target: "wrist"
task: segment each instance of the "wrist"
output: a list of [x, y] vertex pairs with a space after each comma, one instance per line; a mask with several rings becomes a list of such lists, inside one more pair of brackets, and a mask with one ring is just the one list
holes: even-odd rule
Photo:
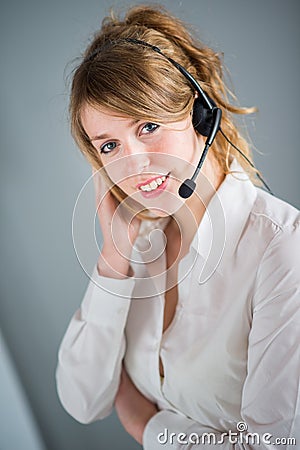
[[157, 410], [153, 411], [147, 415], [147, 417], [142, 418], [136, 426], [134, 433], [132, 433], [132, 435], [138, 443], [139, 442], [142, 446], [143, 442], [143, 437], [145, 429], [149, 421], [157, 414], [158, 410], [156, 409]]
[[98, 271], [99, 275], [106, 277], [120, 279], [129, 277], [133, 276], [133, 271], [130, 265], [130, 261], [127, 259], [119, 255], [116, 257], [115, 255], [112, 257], [104, 252], [102, 251], [99, 258], [97, 266]]

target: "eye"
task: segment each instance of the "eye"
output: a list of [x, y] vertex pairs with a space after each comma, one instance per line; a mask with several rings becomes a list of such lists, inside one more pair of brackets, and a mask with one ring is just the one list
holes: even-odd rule
[[112, 141], [113, 142], [109, 142], [104, 144], [100, 147], [100, 152], [105, 154], [109, 153], [117, 147], [117, 143]]
[[147, 134], [152, 133], [159, 128], [159, 125], [151, 122], [149, 122], [144, 125], [141, 131], [141, 134]]

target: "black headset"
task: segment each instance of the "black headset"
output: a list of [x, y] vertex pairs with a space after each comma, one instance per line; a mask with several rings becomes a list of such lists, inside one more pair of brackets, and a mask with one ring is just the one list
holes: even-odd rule
[[[255, 167], [243, 152], [229, 140], [222, 130], [220, 125], [221, 123], [222, 113], [221, 109], [217, 107], [216, 103], [208, 96], [195, 79], [186, 69], [177, 62], [163, 53], [159, 47], [150, 44], [144, 41], [132, 38], [124, 38], [117, 41], [117, 42], [124, 41], [149, 48], [158, 53], [165, 58], [182, 73], [182, 74], [190, 83], [197, 93], [198, 95], [194, 102], [193, 109], [193, 114], [192, 121], [194, 129], [202, 135], [207, 137], [199, 162], [194, 173], [191, 178], [184, 181], [179, 188], [178, 193], [183, 198], [189, 198], [195, 190], [196, 185], [195, 180], [200, 171], [203, 164], [209, 148], [212, 144], [219, 130], [230, 145], [234, 147], [251, 166], [255, 169]], [[256, 174], [267, 190], [273, 195], [271, 190], [257, 171]], [[88, 60], [93, 59], [95, 55], [100, 51], [97, 48], [88, 58]]]
[[179, 188], [178, 193], [183, 198], [187, 198], [191, 196], [195, 189], [196, 185], [195, 180], [203, 164], [209, 148], [213, 142], [219, 129], [222, 115], [221, 109], [217, 107], [215, 103], [203, 90], [199, 84], [191, 74], [182, 66], [179, 63], [163, 54], [159, 48], [144, 41], [128, 38], [125, 41], [151, 48], [154, 51], [160, 54], [173, 64], [189, 81], [198, 94], [198, 96], [194, 101], [192, 122], [195, 130], [199, 132], [202, 135], [207, 137], [199, 162], [195, 171], [191, 178], [184, 181]]

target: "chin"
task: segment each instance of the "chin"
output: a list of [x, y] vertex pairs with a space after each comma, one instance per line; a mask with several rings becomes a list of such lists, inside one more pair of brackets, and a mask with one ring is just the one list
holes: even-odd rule
[[159, 218], [163, 218], [168, 217], [173, 214], [172, 213], [172, 212], [163, 211], [159, 209], [153, 208], [148, 208], [147, 210], [149, 213], [151, 217], [152, 215], [154, 219], [155, 217]]
[[181, 199], [176, 202], [171, 202], [173, 203], [161, 208], [155, 207], [147, 206], [147, 209], [149, 212], [157, 217], [162, 218], [168, 217], [173, 215], [181, 208], [183, 203]]
[[154, 218], [164, 218], [169, 217], [176, 213], [184, 204], [183, 198], [179, 197], [178, 191], [168, 191], [166, 190], [162, 197], [156, 198], [152, 198], [139, 200], [135, 203], [139, 206], [140, 211], [145, 210]]

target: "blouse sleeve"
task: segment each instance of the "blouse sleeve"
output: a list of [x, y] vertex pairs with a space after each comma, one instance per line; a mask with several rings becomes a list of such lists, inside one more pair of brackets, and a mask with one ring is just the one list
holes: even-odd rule
[[[228, 430], [216, 430], [208, 429], [186, 417], [167, 410], [158, 412], [147, 424], [143, 437], [145, 450], [156, 450], [163, 448], [167, 450], [198, 448], [214, 448], [213, 444], [207, 447], [207, 439], [216, 439], [216, 449], [270, 449], [281, 448], [294, 450], [300, 446], [300, 395], [299, 391], [300, 369], [300, 241], [299, 225], [291, 230], [279, 230], [268, 247], [257, 271], [255, 294], [253, 300], [253, 319], [248, 344], [248, 358], [247, 375], [243, 388], [241, 410], [241, 422], [248, 430], [238, 434], [238, 443], [236, 435], [230, 438]], [[163, 446], [158, 440], [166, 441], [166, 429], [168, 433], [168, 440]], [[170, 433], [174, 433], [172, 445], [170, 441]], [[238, 432], [235, 427], [231, 432]], [[179, 440], [179, 433], [183, 433]]]
[[99, 276], [96, 266], [92, 278], [89, 284], [80, 308], [75, 313], [71, 320], [60, 346], [58, 356], [58, 364], [56, 372], [57, 390], [61, 403], [71, 416], [82, 423], [88, 423], [105, 417], [111, 413], [115, 396], [118, 388], [121, 369], [121, 364], [125, 351], [125, 342], [124, 331], [130, 304], [130, 299], [134, 284], [134, 278], [116, 279]]

